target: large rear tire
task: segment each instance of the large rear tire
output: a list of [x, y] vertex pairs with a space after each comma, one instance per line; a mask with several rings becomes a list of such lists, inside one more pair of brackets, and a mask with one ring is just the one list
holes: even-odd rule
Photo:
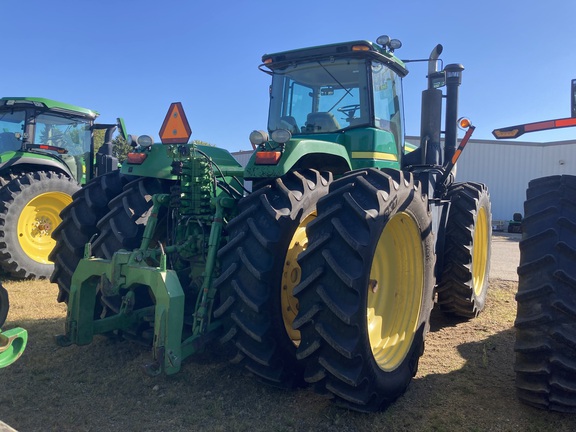
[[297, 313], [298, 305], [292, 294], [293, 287], [300, 281], [300, 269], [297, 263], [297, 256], [307, 245], [306, 226], [314, 217], [318, 200], [327, 193], [332, 176], [311, 169], [291, 172], [254, 192], [239, 202], [239, 215], [228, 224], [229, 243], [220, 250], [221, 274], [214, 284], [220, 292], [220, 304], [214, 315], [223, 319], [225, 329], [221, 343], [231, 342], [237, 350], [236, 360], [261, 379], [276, 386], [288, 388], [301, 384], [303, 369], [296, 358], [296, 349], [301, 335], [292, 329], [292, 323]]
[[382, 409], [403, 394], [417, 369], [419, 359], [423, 352], [433, 298], [435, 256], [431, 216], [425, 196], [411, 174], [395, 170], [368, 169], [351, 173], [331, 184], [329, 194], [318, 203], [318, 217], [308, 225], [309, 244], [298, 260], [302, 270], [302, 281], [294, 291], [301, 307], [293, 325], [301, 332], [301, 340], [296, 357], [306, 363], [305, 381], [315, 384], [318, 391], [332, 393], [338, 403], [350, 409], [370, 412]]
[[[100, 234], [92, 245], [92, 251], [94, 256], [110, 259], [114, 253], [121, 249], [131, 251], [141, 246], [144, 231], [153, 207], [153, 196], [157, 194], [168, 194], [174, 182], [150, 177], [139, 177], [125, 185], [122, 193], [110, 201], [108, 213], [96, 223]], [[105, 310], [103, 315], [107, 315], [106, 308], [117, 314], [121, 303], [121, 296], [101, 296], [101, 300]], [[136, 308], [151, 304], [153, 301], [146, 289], [141, 294], [136, 296]], [[162, 207], [158, 215], [160, 221], [167, 213], [166, 208]], [[159, 222], [158, 228], [166, 226]], [[167, 240], [164, 238], [155, 240]]]
[[[152, 199], [154, 194], [168, 193], [173, 182], [149, 177], [141, 177], [127, 184], [122, 193], [112, 200], [109, 205], [110, 210], [97, 224], [100, 234], [93, 244], [93, 249], [99, 256], [110, 258], [117, 251], [121, 249], [132, 250], [140, 246], [144, 230], [153, 205]], [[165, 213], [164, 207], [161, 214]]]
[[448, 189], [448, 197], [451, 203], [446, 230], [443, 260], [443, 268], [437, 289], [438, 295], [438, 302], [442, 311], [448, 314], [468, 318], [474, 318], [482, 311], [485, 305], [489, 281], [489, 272], [490, 266], [492, 223], [490, 197], [486, 186], [480, 183], [473, 183], [455, 183]]
[[[124, 186], [132, 177], [123, 175], [118, 171], [114, 171], [93, 179], [84, 187], [74, 194], [72, 203], [65, 208], [60, 215], [62, 220], [61, 224], [55, 229], [52, 236], [56, 243], [55, 247], [50, 254], [49, 259], [54, 262], [54, 270], [50, 278], [50, 282], [57, 283], [59, 290], [58, 301], [67, 303], [73, 274], [79, 262], [83, 258], [85, 244], [98, 235], [100, 231], [97, 227], [97, 223], [109, 210], [108, 205], [110, 201], [121, 193]], [[110, 258], [101, 256], [99, 258]]]
[[39, 171], [20, 175], [13, 179], [0, 190], [0, 265], [5, 272], [16, 278], [32, 279], [49, 277], [55, 267], [49, 258], [50, 253], [55, 246], [55, 242], [51, 237], [53, 230], [61, 223], [60, 213], [66, 206], [72, 202], [72, 195], [81, 188], [75, 180], [54, 172]]
[[518, 307], [516, 321], [515, 366], [517, 394], [522, 402], [539, 408], [563, 412], [576, 412], [576, 202], [576, 176], [565, 175], [536, 179], [529, 183], [525, 205], [525, 217], [522, 224], [523, 236], [520, 246], [519, 286], [516, 298]]

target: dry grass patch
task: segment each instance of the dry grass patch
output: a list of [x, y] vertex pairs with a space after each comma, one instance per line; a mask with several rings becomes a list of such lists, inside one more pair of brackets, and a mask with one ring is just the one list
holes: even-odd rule
[[309, 389], [287, 392], [264, 385], [227, 361], [227, 355], [217, 349], [187, 360], [180, 374], [169, 377], [147, 377], [140, 367], [150, 360], [149, 349], [127, 342], [98, 337], [88, 346], [62, 348], [55, 345], [52, 337], [64, 330], [65, 305], [56, 303], [57, 287], [47, 282], [3, 282], [10, 294], [12, 307], [5, 328], [21, 326], [29, 330], [29, 344], [22, 358], [10, 367], [0, 370], [0, 419], [21, 431], [323, 431], [353, 431], [370, 430], [401, 431], [571, 431], [576, 429], [575, 416], [543, 412], [520, 404], [514, 394], [513, 350], [516, 282], [492, 280], [485, 312], [472, 321], [450, 320], [435, 310], [425, 353], [421, 360], [419, 372], [405, 395], [385, 412], [369, 415], [346, 411], [335, 406]]

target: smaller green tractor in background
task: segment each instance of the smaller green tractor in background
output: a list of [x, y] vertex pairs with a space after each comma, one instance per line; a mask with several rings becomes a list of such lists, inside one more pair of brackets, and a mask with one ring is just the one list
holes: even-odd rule
[[513, 213], [513, 218], [509, 221], [507, 229], [508, 233], [521, 233], [522, 231], [522, 220], [523, 218], [521, 213]]
[[[50, 236], [61, 220], [59, 214], [72, 200], [72, 196], [81, 186], [95, 176], [118, 168], [118, 163], [112, 155], [111, 139], [117, 124], [94, 124], [98, 113], [91, 110], [47, 99], [28, 97], [5, 97], [0, 99], [0, 269], [12, 277], [29, 279], [49, 277], [53, 270], [53, 264], [48, 258], [56, 242]], [[94, 133], [98, 129], [104, 129], [104, 144], [100, 148], [99, 153], [95, 156]]]

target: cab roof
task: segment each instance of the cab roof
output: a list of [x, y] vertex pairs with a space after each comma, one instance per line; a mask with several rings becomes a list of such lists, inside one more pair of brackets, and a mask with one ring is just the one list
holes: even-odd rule
[[8, 107], [19, 107], [17, 108], [35, 107], [40, 109], [44, 109], [69, 115], [73, 115], [93, 120], [100, 114], [98, 112], [85, 108], [45, 98], [31, 97], [4, 97], [0, 99], [0, 109], [4, 109]]
[[402, 76], [405, 76], [408, 72], [404, 63], [390, 52], [376, 44], [372, 42], [364, 40], [353, 41], [331, 44], [298, 49], [263, 55], [262, 60], [263, 64], [270, 69], [280, 69], [284, 68], [290, 64], [330, 58], [349, 58], [353, 57], [360, 58], [370, 58], [381, 62], [385, 64]]

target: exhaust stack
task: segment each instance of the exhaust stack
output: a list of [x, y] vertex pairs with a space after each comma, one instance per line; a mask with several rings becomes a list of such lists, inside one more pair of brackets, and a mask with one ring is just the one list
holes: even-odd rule
[[420, 144], [422, 151], [422, 158], [421, 163], [427, 165], [437, 165], [441, 164], [441, 145], [440, 141], [441, 137], [442, 99], [442, 91], [437, 88], [438, 78], [439, 74], [437, 66], [438, 59], [443, 49], [442, 45], [438, 44], [432, 51], [428, 60], [428, 88], [422, 92], [421, 133], [420, 131], [421, 140]]
[[459, 87], [462, 81], [462, 72], [465, 68], [460, 64], [450, 64], [445, 67], [444, 71], [446, 75], [446, 103], [445, 132], [444, 159], [446, 161], [452, 160], [457, 145], [457, 133], [458, 111]]

